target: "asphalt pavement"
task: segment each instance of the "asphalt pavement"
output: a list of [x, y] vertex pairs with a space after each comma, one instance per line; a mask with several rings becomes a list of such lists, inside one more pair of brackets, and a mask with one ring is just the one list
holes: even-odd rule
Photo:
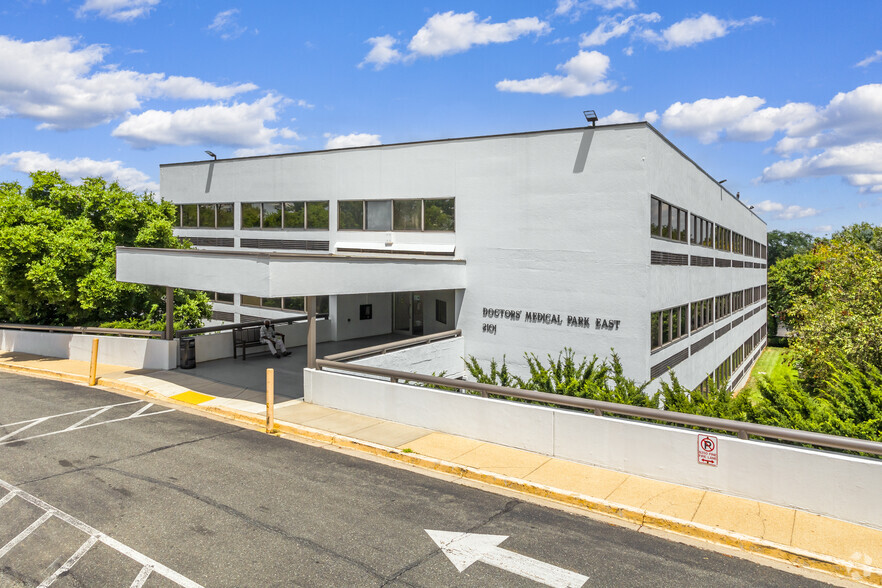
[[[54, 586], [520, 586], [540, 586], [553, 580], [581, 586], [821, 586], [815, 581], [740, 559], [674, 542], [574, 514], [314, 446], [263, 434], [132, 398], [78, 385], [0, 373], [0, 587], [34, 586], [55, 577]], [[495, 536], [471, 562], [458, 560], [460, 572], [427, 531], [451, 531], [454, 551], [466, 552], [463, 533]]]

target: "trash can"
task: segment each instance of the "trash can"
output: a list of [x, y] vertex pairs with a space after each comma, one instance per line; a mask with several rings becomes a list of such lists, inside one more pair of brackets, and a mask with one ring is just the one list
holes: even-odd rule
[[195, 368], [196, 359], [195, 354], [195, 337], [182, 337], [180, 340], [180, 368], [185, 369], [191, 369]]

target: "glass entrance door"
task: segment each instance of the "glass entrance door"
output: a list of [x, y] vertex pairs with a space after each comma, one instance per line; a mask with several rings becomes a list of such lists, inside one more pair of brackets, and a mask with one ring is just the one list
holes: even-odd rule
[[411, 292], [400, 292], [394, 294], [393, 325], [393, 331], [396, 333], [409, 335], [411, 331]]

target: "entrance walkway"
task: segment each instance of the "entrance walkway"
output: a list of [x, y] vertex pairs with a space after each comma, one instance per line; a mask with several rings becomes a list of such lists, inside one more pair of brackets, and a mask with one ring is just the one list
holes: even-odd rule
[[[274, 368], [274, 394], [277, 403], [303, 397], [303, 380], [302, 371], [306, 366], [306, 346], [289, 348], [293, 355], [277, 359], [268, 353], [249, 353], [247, 360], [228, 358], [198, 363], [194, 369], [178, 369], [166, 372], [153, 372], [153, 377], [216, 397], [231, 398], [264, 404], [266, 400], [266, 369]], [[317, 357], [321, 358], [329, 355], [405, 339], [409, 337], [402, 335], [389, 334], [351, 340], [317, 343]], [[196, 337], [196, 346], [200, 342]]]

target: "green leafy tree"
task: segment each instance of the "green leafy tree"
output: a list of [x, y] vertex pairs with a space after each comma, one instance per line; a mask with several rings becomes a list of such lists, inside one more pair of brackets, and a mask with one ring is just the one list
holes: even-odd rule
[[776, 230], [768, 231], [767, 237], [768, 251], [768, 264], [770, 267], [780, 260], [788, 258], [796, 255], [810, 252], [815, 242], [815, 238], [811, 235], [803, 232], [787, 232]]
[[777, 331], [778, 320], [791, 324], [797, 317], [791, 315], [791, 311], [796, 301], [806, 299], [815, 295], [817, 286], [812, 278], [820, 265], [820, 260], [813, 252], [794, 255], [780, 260], [768, 270], [767, 278], [768, 290], [768, 322], [770, 334], [774, 335]]
[[[120, 246], [183, 248], [171, 231], [176, 208], [169, 202], [155, 200], [151, 194], [137, 195], [101, 178], [86, 178], [80, 186], [71, 185], [56, 172], [36, 172], [31, 174], [31, 186], [24, 190], [18, 183], [0, 183], [0, 321], [52, 325], [92, 325], [108, 323], [145, 326], [163, 323], [165, 288], [117, 282], [115, 278], [115, 247]], [[210, 315], [210, 304], [205, 293], [175, 291], [175, 320], [178, 325], [197, 326]]]
[[878, 253], [882, 253], [882, 226], [875, 226], [865, 222], [861, 222], [845, 227], [841, 230], [834, 233], [832, 239], [845, 242], [867, 245]]
[[787, 316], [794, 332], [791, 344], [800, 373], [815, 388], [830, 376], [830, 365], [835, 365], [840, 354], [861, 369], [882, 368], [882, 254], [864, 244], [834, 239], [816, 247], [813, 254], [817, 261], [817, 267], [803, 287], [803, 292], [794, 299]]

